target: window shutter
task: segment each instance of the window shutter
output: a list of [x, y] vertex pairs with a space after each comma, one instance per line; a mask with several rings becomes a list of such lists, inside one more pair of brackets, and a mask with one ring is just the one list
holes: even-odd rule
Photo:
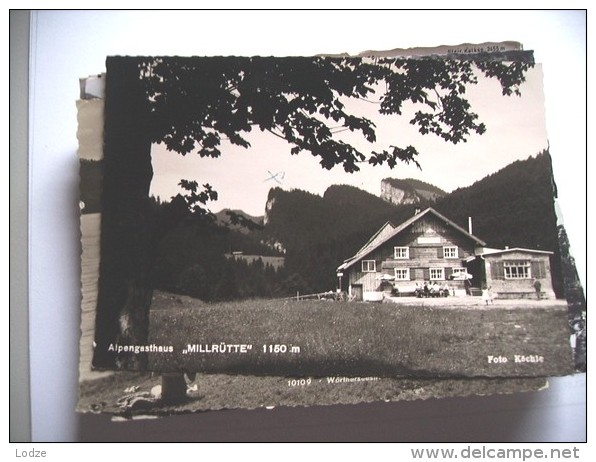
[[449, 280], [451, 276], [453, 271], [452, 272], [452, 267], [446, 267], [444, 271], [445, 271], [445, 279], [448, 280]]
[[535, 278], [545, 278], [546, 276], [546, 271], [544, 261], [543, 261], [537, 260], [539, 261], [532, 261], [531, 264], [531, 276]]
[[423, 271], [423, 279], [426, 280], [430, 280], [430, 269], [428, 268], [424, 268]]
[[415, 270], [414, 268], [410, 268], [409, 272], [410, 280], [414, 280], [416, 279], [415, 276]]
[[444, 248], [442, 247], [438, 247], [437, 250], [437, 254], [438, 258], [444, 258]]
[[415, 248], [411, 247], [410, 246], [408, 251], [409, 253], [409, 259], [412, 259], [416, 257]]
[[504, 266], [502, 261], [495, 261], [490, 263], [491, 271], [491, 275], [492, 279], [504, 279]]

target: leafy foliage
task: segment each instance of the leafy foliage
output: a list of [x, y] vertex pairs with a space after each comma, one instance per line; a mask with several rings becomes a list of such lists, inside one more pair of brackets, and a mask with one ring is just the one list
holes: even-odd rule
[[402, 115], [407, 102], [419, 108], [410, 122], [423, 134], [433, 133], [452, 143], [464, 142], [473, 133], [481, 134], [487, 129], [478, 119], [465, 95], [467, 86], [477, 84], [479, 75], [495, 78], [501, 83], [503, 95], [519, 95], [525, 72], [531, 64], [519, 63], [458, 61], [426, 59], [299, 57], [284, 58], [251, 57], [213, 58], [140, 58], [138, 66], [148, 100], [152, 142], [164, 142], [168, 149], [184, 155], [194, 151], [203, 157], [219, 157], [224, 140], [246, 148], [251, 147], [246, 135], [255, 127], [286, 140], [291, 146], [292, 155], [307, 151], [319, 158], [322, 167], [328, 169], [340, 164], [348, 172], [358, 171], [361, 162], [394, 166], [400, 161], [416, 163], [417, 150], [412, 146], [401, 147], [394, 144], [379, 152], [365, 152], [337, 138], [336, 133], [346, 130], [359, 133], [369, 143], [376, 141], [375, 124], [365, 117], [349, 112], [345, 103], [349, 98], [368, 99], [374, 96], [379, 102], [379, 113]]
[[231, 210], [226, 210], [225, 213], [227, 215], [229, 222], [232, 226], [244, 228], [248, 230], [256, 230], [263, 229], [263, 225], [247, 217], [247, 215]]

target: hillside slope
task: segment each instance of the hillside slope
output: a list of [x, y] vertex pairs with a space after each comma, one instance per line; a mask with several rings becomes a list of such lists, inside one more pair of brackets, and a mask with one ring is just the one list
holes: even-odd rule
[[[546, 151], [536, 156], [514, 163], [468, 187], [459, 189], [435, 201], [421, 200], [415, 203], [395, 205], [357, 188], [349, 186], [331, 186], [322, 197], [299, 190], [285, 191], [278, 188], [270, 190], [264, 234], [273, 241], [281, 243], [287, 251], [287, 266], [306, 280], [311, 291], [330, 290], [336, 285], [335, 268], [352, 255], [388, 220], [397, 225], [412, 216], [416, 208], [424, 208], [430, 205], [465, 229], [468, 229], [468, 217], [472, 218], [474, 234], [486, 242], [491, 247], [525, 247], [556, 252], [552, 262], [554, 276], [560, 279], [560, 263], [554, 202], [555, 191], [552, 176], [551, 158]], [[559, 296], [562, 292], [561, 285], [556, 280], [555, 290]], [[430, 191], [432, 185], [425, 184]]]

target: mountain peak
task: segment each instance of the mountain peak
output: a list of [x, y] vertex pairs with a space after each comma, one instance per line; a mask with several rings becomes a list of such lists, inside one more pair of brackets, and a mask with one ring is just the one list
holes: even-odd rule
[[410, 178], [404, 179], [390, 178], [386, 178], [381, 181], [381, 198], [387, 202], [398, 205], [407, 204], [416, 204], [422, 202], [433, 202], [447, 195], [447, 193], [439, 188], [423, 181]]
[[234, 229], [243, 233], [247, 233], [254, 226], [263, 226], [263, 217], [256, 217], [248, 214], [241, 210], [223, 209], [215, 214], [218, 224], [222, 225], [230, 229]]

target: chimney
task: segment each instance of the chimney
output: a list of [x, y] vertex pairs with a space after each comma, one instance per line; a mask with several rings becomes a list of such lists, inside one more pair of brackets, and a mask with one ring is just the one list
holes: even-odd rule
[[472, 219], [472, 217], [468, 217], [468, 230], [469, 234], [473, 234]]

